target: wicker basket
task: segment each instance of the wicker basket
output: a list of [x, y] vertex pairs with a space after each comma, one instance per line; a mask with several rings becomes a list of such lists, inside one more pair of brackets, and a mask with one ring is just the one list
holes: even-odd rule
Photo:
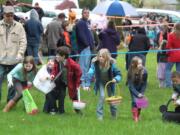
[[[108, 104], [113, 105], [117, 105], [121, 103], [122, 99], [122, 97], [120, 96], [113, 96], [105, 98], [105, 100]], [[107, 91], [107, 87], [110, 83], [114, 83], [111, 81], [110, 81], [106, 83], [105, 87], [105, 91]]]

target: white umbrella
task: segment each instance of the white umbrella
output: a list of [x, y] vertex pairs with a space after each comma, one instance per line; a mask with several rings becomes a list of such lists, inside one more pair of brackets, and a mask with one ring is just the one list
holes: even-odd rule
[[138, 16], [138, 13], [136, 12], [136, 8], [135, 8], [130, 4], [127, 2], [116, 0], [112, 1], [103, 1], [98, 4], [97, 5], [92, 11], [94, 13], [99, 14], [103, 14], [109, 16]]

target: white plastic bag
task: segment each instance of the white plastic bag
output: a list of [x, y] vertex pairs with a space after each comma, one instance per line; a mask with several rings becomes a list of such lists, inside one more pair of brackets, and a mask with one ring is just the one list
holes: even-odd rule
[[50, 75], [47, 70], [47, 66], [45, 64], [38, 72], [36, 75], [36, 76], [33, 82], [34, 85], [37, 89], [45, 94], [49, 93], [55, 86], [55, 83], [49, 79], [45, 79], [48, 78], [50, 78]]

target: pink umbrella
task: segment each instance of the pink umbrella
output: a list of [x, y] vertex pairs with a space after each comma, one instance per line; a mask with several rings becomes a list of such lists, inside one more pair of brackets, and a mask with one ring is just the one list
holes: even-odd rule
[[64, 9], [73, 8], [77, 8], [76, 4], [71, 0], [64, 0], [61, 4], [57, 5], [56, 5], [55, 9], [64, 10]]

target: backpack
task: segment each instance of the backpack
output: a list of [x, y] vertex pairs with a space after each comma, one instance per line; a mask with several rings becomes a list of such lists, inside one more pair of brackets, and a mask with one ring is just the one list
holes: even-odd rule
[[66, 46], [66, 43], [64, 35], [63, 35], [58, 39], [57, 43], [57, 47]]

